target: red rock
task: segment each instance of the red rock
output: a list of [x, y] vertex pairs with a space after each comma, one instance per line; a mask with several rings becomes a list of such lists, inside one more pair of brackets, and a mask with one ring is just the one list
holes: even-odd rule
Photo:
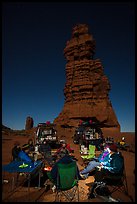
[[67, 40], [66, 46], [64, 50], [64, 55], [67, 61], [66, 68], [66, 83], [64, 89], [65, 101], [63, 109], [59, 115], [54, 121], [58, 126], [65, 125], [63, 124], [68, 124], [68, 126], [74, 127], [78, 126], [80, 120], [85, 120], [86, 118], [90, 118], [95, 117], [99, 122], [103, 123], [102, 130], [103, 131], [110, 129], [116, 132], [120, 133], [120, 124], [119, 124], [115, 113], [109, 98], [110, 84], [108, 78], [104, 73], [104, 69], [100, 59], [93, 59], [95, 52], [95, 41], [93, 37], [89, 32], [88, 26], [84, 24], [79, 24], [74, 27], [72, 33], [72, 37], [68, 42]]
[[34, 122], [32, 117], [28, 116], [26, 119], [25, 130], [31, 130], [29, 129], [33, 128], [33, 126]]

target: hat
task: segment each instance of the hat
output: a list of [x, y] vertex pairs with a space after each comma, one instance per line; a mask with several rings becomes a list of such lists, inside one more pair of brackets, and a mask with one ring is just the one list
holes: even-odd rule
[[117, 152], [117, 148], [116, 144], [112, 143], [114, 144], [110, 144], [109, 147], [109, 149], [114, 152]]

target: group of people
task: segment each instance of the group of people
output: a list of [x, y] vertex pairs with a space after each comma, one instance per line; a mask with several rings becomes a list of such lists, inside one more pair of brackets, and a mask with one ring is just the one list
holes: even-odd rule
[[[52, 150], [50, 145], [47, 140], [43, 140], [43, 142], [42, 143], [38, 145], [38, 151], [43, 157], [45, 161], [47, 161], [48, 164], [51, 165], [61, 158], [65, 155], [67, 155], [73, 152], [75, 151], [70, 147], [70, 144], [67, 144], [64, 140], [61, 144], [60, 149], [59, 147], [53, 156], [51, 153]], [[17, 141], [14, 143], [14, 147], [12, 149], [12, 156], [13, 160], [19, 160], [19, 153], [20, 151], [24, 151], [27, 155], [30, 155], [30, 153], [34, 153], [35, 151], [35, 147], [32, 139], [29, 139], [27, 144], [25, 144], [21, 147], [20, 143]]]
[[[97, 182], [101, 182], [105, 176], [112, 175], [116, 175], [122, 173], [124, 164], [123, 156], [118, 152], [117, 153], [117, 148], [115, 144], [111, 144], [105, 144], [104, 149], [100, 155], [92, 160], [88, 164], [81, 172], [77, 166], [77, 175], [79, 179], [84, 179], [88, 178], [89, 174], [95, 170], [94, 173], [95, 181], [93, 186], [89, 195], [89, 199], [94, 197], [94, 190], [97, 184]], [[73, 161], [74, 161], [74, 159], [70, 154], [70, 153], [75, 151], [70, 147], [70, 145], [65, 142], [63, 142], [61, 146], [56, 152], [53, 156], [51, 153], [51, 148], [47, 141], [45, 139], [42, 144], [39, 147], [39, 151], [43, 156], [44, 158], [52, 168], [51, 169], [50, 174], [52, 178], [55, 182], [56, 184], [58, 169], [58, 163], [62, 163], [67, 164]], [[19, 143], [17, 141], [12, 151], [13, 160], [17, 160], [19, 152], [22, 150]], [[31, 152], [29, 151], [34, 151], [35, 148], [32, 140], [29, 140], [28, 143], [27, 149], [27, 153]]]

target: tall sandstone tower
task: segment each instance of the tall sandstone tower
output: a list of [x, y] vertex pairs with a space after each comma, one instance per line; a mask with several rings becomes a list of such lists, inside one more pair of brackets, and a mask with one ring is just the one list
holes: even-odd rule
[[95, 118], [102, 124], [101, 128], [103, 133], [107, 132], [114, 133], [120, 133], [120, 126], [112, 106], [109, 96], [110, 86], [109, 81], [107, 77], [104, 73], [104, 70], [100, 59], [93, 59], [95, 52], [95, 41], [92, 36], [89, 32], [89, 27], [85, 24], [77, 24], [73, 29], [72, 33], [72, 37], [68, 42], [67, 40], [66, 46], [64, 50], [64, 55], [67, 61], [66, 68], [66, 83], [64, 89], [65, 102], [62, 110], [58, 117], [53, 121], [58, 126], [63, 127], [74, 128], [78, 126], [80, 120], [85, 120], [88, 118]]
[[28, 116], [26, 119], [25, 130], [31, 130], [29, 129], [33, 128], [34, 122], [32, 117]]

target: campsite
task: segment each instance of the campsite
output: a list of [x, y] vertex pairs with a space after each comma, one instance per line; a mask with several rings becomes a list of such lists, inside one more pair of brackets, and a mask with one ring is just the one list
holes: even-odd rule
[[[3, 179], [2, 186], [2, 198], [3, 202], [55, 202], [55, 197], [56, 191], [54, 192], [50, 185], [46, 189], [44, 185], [44, 181], [40, 181], [41, 183], [39, 187], [39, 183], [38, 178], [35, 179], [35, 182], [30, 182], [30, 187], [28, 190], [28, 185], [22, 184], [25, 177], [22, 175], [19, 176], [19, 183], [13, 185], [13, 177], [15, 182], [16, 174], [17, 173], [2, 172]], [[119, 199], [119, 202], [135, 202], [135, 135], [132, 133], [121, 133], [121, 136], [124, 136], [127, 142], [130, 146], [129, 151], [120, 150], [124, 158], [125, 164], [126, 176], [128, 188], [128, 192], [129, 196], [128, 196], [121, 192], [117, 191], [113, 193], [113, 199]], [[11, 151], [15, 141], [19, 141], [21, 145], [27, 142], [30, 138], [34, 139], [34, 129], [30, 130], [32, 131], [28, 131], [26, 135], [18, 135], [7, 131], [3, 131], [2, 138], [2, 165], [5, 165], [11, 162], [12, 158]], [[94, 178], [92, 174], [85, 180], [79, 180], [79, 202], [105, 202], [101, 196], [93, 199], [88, 199], [88, 194], [92, 184], [94, 182]], [[66, 140], [74, 151], [73, 155], [76, 159], [77, 164], [80, 170], [84, 169], [83, 163], [83, 159], [81, 158], [79, 145], [73, 143], [73, 139]], [[117, 141], [121, 138], [114, 135], [114, 140]], [[70, 131], [68, 134], [72, 134]], [[96, 153], [99, 154], [98, 150]], [[44, 177], [46, 181], [46, 176]], [[106, 202], [110, 202], [110, 201], [106, 201]], [[67, 137], [70, 138], [72, 137]]]

